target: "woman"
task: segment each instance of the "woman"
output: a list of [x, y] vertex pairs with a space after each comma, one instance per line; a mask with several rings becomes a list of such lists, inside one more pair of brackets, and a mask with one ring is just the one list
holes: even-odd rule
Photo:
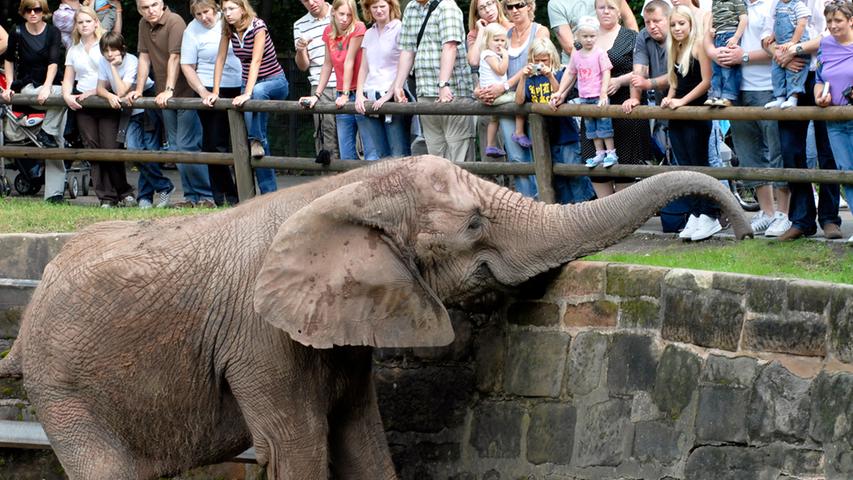
[[480, 55], [479, 45], [482, 40], [483, 28], [492, 23], [498, 22], [508, 30], [514, 25], [507, 18], [504, 12], [503, 7], [499, 0], [475, 0], [471, 2], [469, 10], [469, 32], [466, 39], [468, 51], [468, 62], [473, 67], [478, 67]]
[[[222, 25], [223, 30], [215, 65], [213, 95], [208, 97], [203, 101], [211, 107], [220, 95], [222, 78], [229, 49], [229, 41], [234, 53], [241, 63], [242, 71], [243, 93], [231, 100], [234, 106], [240, 107], [248, 100], [284, 100], [288, 94], [288, 84], [284, 72], [277, 59], [275, 47], [265, 22], [259, 18], [247, 0], [226, 0], [221, 3], [225, 21]], [[267, 136], [268, 112], [245, 112], [244, 116], [247, 126], [252, 156], [257, 159], [270, 154]], [[268, 168], [256, 168], [255, 172], [261, 194], [276, 190], [275, 170]]]
[[[668, 71], [670, 88], [667, 95], [661, 102], [661, 108], [676, 109], [686, 105], [698, 106], [703, 104], [707, 97], [711, 76], [711, 61], [702, 43], [700, 24], [690, 8], [682, 5], [673, 9], [670, 14], [670, 39], [668, 43]], [[711, 132], [711, 122], [707, 120], [669, 120], [669, 134], [673, 152], [680, 165], [709, 167], [707, 140]], [[685, 240], [699, 241], [709, 238], [722, 229], [719, 220], [719, 209], [709, 200], [698, 197], [691, 197], [688, 202], [690, 216], [679, 237]]]
[[[206, 102], [212, 102], [214, 83], [214, 73], [222, 32], [221, 10], [215, 0], [191, 0], [190, 10], [195, 18], [187, 26], [182, 37], [181, 52], [181, 69], [191, 88]], [[202, 128], [202, 152], [231, 152], [228, 118], [226, 110], [198, 110]], [[238, 202], [237, 191], [229, 165], [208, 165], [214, 202], [219, 206], [227, 204], [233, 205]], [[220, 86], [220, 94], [227, 98], [233, 98], [241, 95], [241, 65], [229, 43]]]
[[[819, 64], [814, 91], [815, 101], [818, 106], [825, 107], [832, 105], [853, 105], [853, 94], [850, 89], [853, 84], [853, 5], [849, 2], [835, 2], [827, 4], [824, 11], [830, 36], [822, 39], [820, 43]], [[839, 121], [828, 121], [826, 125], [832, 151], [839, 170], [853, 170], [853, 120], [841, 120]], [[853, 185], [843, 185], [848, 204], [853, 200]], [[847, 243], [853, 243], [852, 235]]]
[[[607, 52], [610, 61], [613, 66], [608, 91], [609, 105], [620, 105], [630, 97], [630, 81], [633, 68], [633, 49], [638, 35], [636, 31], [622, 27], [619, 22], [619, 2], [615, 0], [596, 0], [596, 16], [599, 22], [599, 32], [595, 46]], [[613, 119], [614, 140], [619, 164], [644, 164], [650, 157], [650, 129], [648, 120]], [[603, 198], [630, 185], [635, 179], [625, 178], [592, 177], [593, 185], [598, 198]], [[595, 154], [595, 148], [592, 140], [587, 139], [585, 134], [582, 130], [581, 138], [582, 158], [592, 158]]]
[[[81, 6], [74, 16], [75, 29], [72, 33], [72, 46], [67, 52], [64, 77], [62, 83], [62, 96], [69, 108], [76, 111], [76, 119], [79, 132], [84, 145], [88, 148], [97, 149], [119, 149], [120, 145], [116, 138], [118, 131], [120, 112], [109, 109], [87, 109], [82, 107], [81, 102], [90, 96], [97, 95], [99, 68], [102, 57], [99, 41], [103, 33], [97, 14], [91, 7]], [[94, 187], [102, 208], [109, 208], [115, 206], [132, 206], [136, 205], [133, 189], [127, 182], [124, 162], [91, 162]]]
[[[536, 7], [535, 0], [506, 0], [505, 7], [512, 25], [508, 32], [508, 38], [509, 66], [507, 72], [508, 82], [504, 85], [497, 84], [487, 88], [477, 88], [474, 93], [477, 98], [484, 102], [488, 103], [510, 89], [515, 90], [522, 77], [522, 70], [527, 64], [529, 46], [535, 38], [551, 38], [548, 28], [533, 21]], [[500, 129], [504, 147], [507, 153], [507, 157], [511, 162], [531, 163], [532, 159], [530, 149], [521, 146], [512, 138], [516, 128], [515, 120], [512, 116], [500, 118]], [[534, 176], [515, 176], [515, 190], [524, 195], [533, 198], [539, 196]]]
[[373, 22], [373, 26], [365, 32], [362, 47], [363, 53], [361, 66], [359, 70], [355, 100], [355, 108], [361, 115], [355, 117], [363, 144], [365, 160], [374, 160], [390, 156], [395, 157], [407, 156], [411, 154], [409, 134], [412, 117], [400, 115], [365, 116], [365, 100], [374, 100], [373, 110], [377, 110], [386, 102], [393, 99], [395, 93], [390, 87], [394, 82], [400, 57], [399, 40], [401, 25], [401, 10], [397, 0], [362, 0], [361, 4], [366, 22]]
[[[2, 92], [2, 98], [9, 103], [14, 92], [31, 95], [36, 95], [38, 104], [43, 105], [50, 94], [61, 95], [60, 80], [57, 74], [62, 51], [61, 34], [57, 28], [44, 22], [50, 12], [46, 0], [20, 0], [19, 13], [26, 22], [11, 31], [4, 64], [8, 88]], [[63, 107], [47, 108], [38, 138], [43, 147], [56, 148], [63, 139], [66, 111]], [[65, 171], [64, 162], [60, 160], [46, 160], [44, 198], [48, 203], [62, 203], [65, 186]]]
[[[332, 20], [323, 33], [323, 38], [325, 45], [325, 59], [314, 96], [300, 98], [300, 102], [308, 108], [313, 108], [325, 88], [333, 69], [335, 75], [337, 94], [335, 104], [339, 109], [350, 100], [355, 100], [355, 93], [363, 54], [361, 47], [366, 28], [360, 20], [353, 0], [335, 0], [332, 6]], [[335, 117], [341, 159], [357, 159], [356, 142], [357, 129], [355, 115], [340, 114]]]

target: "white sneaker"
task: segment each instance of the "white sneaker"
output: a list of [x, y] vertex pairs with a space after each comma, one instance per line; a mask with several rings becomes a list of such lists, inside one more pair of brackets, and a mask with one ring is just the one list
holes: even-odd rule
[[693, 241], [699, 241], [707, 239], [722, 230], [722, 227], [718, 220], [703, 214], [699, 218], [697, 225], [690, 239]]
[[773, 221], [774, 217], [767, 215], [763, 211], [759, 211], [760, 212], [752, 217], [751, 222], [751, 228], [755, 234], [762, 234], [766, 231]]
[[699, 217], [694, 215], [690, 215], [684, 228], [678, 235], [679, 238], [685, 240], [691, 239], [691, 238], [697, 227], [699, 221]]
[[848, 208], [848, 204], [844, 197], [840, 195], [839, 200], [839, 208]]
[[779, 237], [792, 227], [792, 222], [788, 218], [787, 214], [777, 211], [774, 215], [773, 220], [766, 230], [764, 234], [767, 237]]
[[792, 107], [796, 107], [798, 103], [798, 101], [797, 97], [791, 96], [780, 105], [781, 110], [782, 109], [787, 109]]
[[777, 108], [781, 106], [785, 101], [787, 99], [783, 98], [778, 98], [774, 100], [765, 104], [764, 107], [766, 109]]
[[168, 191], [161, 191], [158, 195], [158, 201], [155, 208], [168, 208], [170, 205], [170, 200], [171, 194], [174, 190], [174, 186], [173, 189]]
[[149, 209], [153, 207], [152, 201], [151, 201], [147, 199], [140, 199], [138, 203], [138, 207], [141, 209]]
[[127, 196], [123, 198], [119, 204], [120, 206], [125, 207], [132, 207], [137, 205], [137, 202], [133, 195], [127, 195]]
[[851, 236], [847, 241], [847, 243], [852, 244], [853, 244], [853, 236]]

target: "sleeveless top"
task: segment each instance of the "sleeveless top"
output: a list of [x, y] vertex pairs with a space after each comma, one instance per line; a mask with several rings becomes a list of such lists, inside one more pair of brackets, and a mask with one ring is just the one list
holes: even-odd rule
[[[675, 92], [675, 98], [681, 99], [696, 87], [702, 80], [701, 67], [698, 61], [691, 54], [689, 70], [687, 76], [682, 76], [676, 66], [675, 74], [677, 81]], [[706, 93], [704, 93], [687, 105], [702, 105], [706, 99]]]
[[[506, 76], [511, 78], [514, 75], [528, 64], [528, 57], [529, 47], [535, 37], [539, 25], [533, 21], [528, 37], [523, 45], [515, 48], [509, 47], [508, 48], [509, 63]], [[511, 27], [507, 32], [507, 37], [511, 39], [514, 27]]]

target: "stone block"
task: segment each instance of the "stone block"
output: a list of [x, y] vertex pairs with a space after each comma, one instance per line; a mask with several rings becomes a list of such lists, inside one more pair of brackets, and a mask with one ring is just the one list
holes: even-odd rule
[[599, 299], [589, 302], [585, 302], [578, 304], [567, 304], [564, 316], [563, 315], [562, 324], [569, 327], [583, 327], [587, 326], [596, 327], [616, 327], [617, 321], [618, 305], [608, 300]]
[[550, 285], [543, 298], [548, 300], [565, 299], [573, 296], [594, 295], [600, 295], [605, 289], [606, 269], [608, 264], [599, 262], [579, 261], [573, 261], [564, 266], [559, 275]]
[[793, 443], [800, 443], [807, 439], [809, 423], [810, 405], [810, 382], [791, 373], [778, 363], [774, 362], [762, 369], [754, 385], [748, 417], [749, 436], [752, 441], [759, 440], [769, 443], [775, 441], [782, 440]]
[[654, 421], [650, 422], [639, 422], [635, 426], [632, 457], [643, 463], [654, 462], [669, 465], [681, 458], [681, 453], [678, 446], [679, 432], [666, 423]]
[[698, 355], [673, 345], [668, 345], [664, 351], [658, 364], [655, 379], [653, 398], [657, 407], [671, 419], [677, 419], [690, 402], [698, 384], [699, 374], [701, 370], [702, 362]]
[[829, 283], [808, 281], [804, 280], [796, 280], [790, 282], [787, 289], [788, 295], [788, 310], [810, 312], [822, 315], [830, 304], [835, 286]]
[[669, 269], [663, 268], [633, 265], [615, 264], [609, 264], [607, 270], [607, 294], [622, 297], [636, 297], [645, 296], [657, 298], [660, 296], [662, 282]]
[[779, 279], [760, 277], [755, 276], [747, 278], [746, 305], [748, 310], [757, 313], [780, 314], [784, 311], [787, 298], [787, 289], [788, 281]]
[[577, 412], [574, 406], [569, 404], [547, 403], [535, 406], [530, 413], [530, 423], [527, 435], [527, 460], [534, 464], [549, 463], [567, 465], [571, 463], [577, 417]]
[[447, 428], [457, 428], [463, 425], [468, 406], [474, 394], [474, 380], [472, 370], [466, 367], [440, 366], [429, 366], [415, 369], [377, 367], [375, 373], [378, 401], [386, 430], [422, 432], [437, 432]]
[[744, 317], [744, 311], [738, 296], [730, 293], [707, 289], [701, 290], [690, 290], [675, 288], [666, 288], [663, 293], [662, 307], [664, 314], [661, 334], [664, 339], [708, 347], [736, 351], [738, 345]]
[[672, 288], [692, 290], [702, 290], [712, 288], [715, 273], [702, 271], [677, 269], [672, 269], [666, 275], [664, 279], [664, 290], [668, 288]]
[[812, 438], [825, 444], [834, 443], [846, 444], [853, 452], [853, 374], [840, 372], [832, 374], [821, 372], [815, 378], [812, 383], [810, 423], [810, 434]]
[[13, 339], [17, 337], [19, 330], [21, 321], [25, 308], [24, 306], [20, 306], [16, 307], [0, 307], [0, 338], [9, 339]]
[[625, 439], [630, 427], [630, 415], [631, 405], [629, 400], [613, 398], [604, 402], [592, 405], [578, 411], [578, 426], [576, 431], [575, 464], [580, 467], [599, 466], [617, 466], [625, 459], [626, 455], [624, 451]]
[[[415, 359], [446, 362], [461, 361], [465, 361], [469, 359], [472, 351], [473, 335], [473, 323], [471, 319], [472, 314], [456, 309], [450, 309], [449, 314], [454, 332], [454, 341], [449, 345], [442, 347], [415, 348], [409, 349]], [[377, 350], [381, 352], [382, 348]]]
[[704, 442], [719, 442], [746, 443], [748, 439], [746, 425], [746, 415], [749, 402], [749, 391], [744, 389], [736, 389], [719, 386], [701, 386], [699, 392], [699, 401], [695, 424], [697, 441]]
[[610, 337], [594, 331], [580, 332], [572, 341], [569, 356], [567, 390], [573, 395], [580, 396], [588, 394], [602, 385], [602, 379], [605, 372], [605, 361]]
[[834, 294], [831, 307], [831, 313], [829, 319], [829, 348], [832, 354], [839, 360], [849, 364], [853, 364], [853, 299], [853, 289], [843, 288], [839, 288]]
[[535, 397], [555, 397], [559, 395], [566, 363], [568, 349], [571, 338], [568, 334], [561, 332], [534, 332], [522, 331], [509, 334], [509, 342], [504, 373], [504, 388], [507, 393], [524, 396]]
[[520, 325], [539, 326], [553, 326], [558, 324], [560, 320], [559, 309], [558, 305], [549, 302], [527, 301], [513, 303], [509, 307], [507, 313], [507, 321], [512, 324]]
[[825, 472], [827, 480], [850, 480], [853, 476], [853, 447], [847, 442], [833, 442], [824, 445], [825, 450], [826, 464]]
[[746, 275], [720, 272], [715, 272], [713, 275], [712, 287], [717, 290], [721, 290], [739, 294], [744, 294], [747, 290], [747, 281], [750, 277]]
[[795, 311], [790, 311], [782, 315], [768, 315], [760, 314], [746, 321], [744, 326], [743, 337], [743, 347], [749, 350], [764, 352], [777, 352], [805, 356], [825, 356], [826, 352], [827, 324], [818, 314]]
[[660, 329], [661, 325], [660, 305], [657, 301], [638, 299], [631, 299], [627, 300], [622, 300], [619, 305], [619, 327], [624, 328]]
[[393, 443], [391, 446], [392, 458], [400, 479], [433, 478], [433, 471], [436, 466], [440, 468], [447, 464], [452, 464], [460, 459], [461, 446], [457, 443], [440, 443], [427, 441], [411, 444]]
[[820, 477], [820, 452], [777, 443], [761, 448], [733, 446], [701, 446], [692, 451], [685, 466], [685, 478], [689, 480], [751, 480], [784, 478], [782, 474], [811, 478]]
[[475, 355], [475, 377], [477, 390], [488, 394], [498, 392], [502, 388], [506, 351], [506, 336], [500, 325], [492, 324], [486, 326], [479, 330], [474, 343]]
[[633, 334], [620, 333], [613, 336], [608, 354], [607, 386], [610, 393], [618, 395], [629, 395], [637, 391], [651, 391], [655, 382], [655, 373], [659, 354], [651, 337]]
[[757, 375], [758, 365], [756, 360], [751, 357], [733, 357], [735, 358], [712, 354], [707, 357], [700, 379], [701, 384], [712, 384], [737, 388], [752, 388], [755, 379]]
[[0, 278], [30, 279], [39, 280], [45, 267], [59, 251], [72, 234], [1, 234], [0, 239]]
[[475, 409], [473, 417], [473, 423], [470, 442], [481, 458], [517, 458], [520, 454], [520, 443], [522, 432], [522, 419], [524, 412], [518, 405], [502, 402], [491, 402], [482, 404]]

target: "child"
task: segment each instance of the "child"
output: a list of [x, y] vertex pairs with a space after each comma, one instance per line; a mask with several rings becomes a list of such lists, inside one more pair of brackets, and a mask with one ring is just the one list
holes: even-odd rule
[[120, 2], [113, 0], [87, 0], [84, 4], [92, 7], [96, 12], [102, 27], [106, 32], [110, 32], [114, 31], [120, 34], [122, 27], [121, 17], [122, 11]]
[[[710, 16], [711, 28], [707, 28], [709, 37], [716, 49], [729, 48], [736, 48], [747, 26], [747, 15], [745, 6], [742, 0], [714, 0], [712, 6], [712, 15]], [[712, 62], [713, 73], [710, 91], [704, 105], [710, 106], [727, 107], [732, 105], [732, 101], [736, 101], [739, 96], [742, 76], [740, 64], [728, 67]]]
[[[779, 0], [775, 11], [774, 34], [778, 53], [786, 52], [790, 46], [809, 40], [809, 36], [806, 28], [811, 15], [808, 7], [802, 2], [798, 0]], [[784, 109], [797, 106], [799, 94], [805, 92], [805, 84], [808, 67], [794, 73], [777, 64], [774, 57], [771, 69], [774, 100], [765, 104], [765, 108], [780, 108]], [[797, 50], [798, 56], [808, 60], [809, 54], [801, 54], [801, 50]]]
[[[480, 76], [480, 87], [485, 88], [495, 84], [503, 84], [507, 82], [507, 72], [509, 64], [509, 57], [507, 48], [507, 30], [499, 23], [495, 22], [484, 27], [481, 42], [479, 46], [480, 52], [479, 72]], [[486, 157], [501, 157], [506, 155], [505, 151], [495, 146], [495, 139], [499, 126], [498, 117], [493, 117], [487, 127], [487, 146], [485, 150]], [[529, 148], [530, 142], [525, 133], [525, 118], [521, 116], [516, 116], [516, 130], [511, 138], [523, 147]], [[515, 97], [513, 92], [508, 91], [496, 99], [491, 105], [498, 105], [512, 102]]]
[[[606, 51], [595, 47], [599, 26], [597, 18], [586, 16], [581, 16], [574, 32], [582, 47], [573, 54], [567, 67], [567, 73], [560, 81], [557, 104], [562, 103], [576, 79], [578, 84], [578, 104], [596, 104], [600, 106], [608, 106], [608, 86], [610, 82], [610, 70], [613, 68]], [[614, 142], [612, 120], [608, 118], [600, 118], [584, 117], [587, 138], [594, 142], [596, 153], [594, 157], [586, 160], [586, 166], [590, 168], [600, 165], [608, 168], [618, 163]]]
[[[515, 102], [520, 105], [527, 102], [548, 104], [553, 97], [552, 92], [557, 92], [560, 80], [564, 77], [565, 71], [559, 61], [559, 55], [554, 45], [549, 39], [537, 38], [531, 42], [528, 52], [528, 65], [521, 70], [522, 78], [515, 93]], [[579, 164], [579, 136], [574, 118], [567, 116], [547, 117], [546, 123], [549, 137], [551, 156], [553, 163]], [[554, 181], [556, 199], [560, 204], [576, 203], [589, 200], [595, 195], [589, 177], [577, 177], [555, 176]], [[539, 72], [536, 71], [535, 65], [539, 65]]]
[[[661, 108], [676, 109], [686, 105], [703, 105], [710, 84], [711, 70], [711, 62], [699, 39], [698, 27], [692, 10], [688, 7], [681, 5], [674, 8], [670, 14], [670, 40], [668, 48], [668, 70], [670, 86], [667, 96], [661, 102]], [[711, 133], [711, 122], [707, 120], [681, 120], [671, 119], [669, 123], [669, 132], [672, 150], [679, 165], [709, 167], [708, 141]], [[690, 215], [686, 225], [679, 235], [680, 239], [696, 241], [704, 240], [719, 232], [722, 228], [719, 222], [719, 209], [709, 200], [696, 196], [687, 198]]]

